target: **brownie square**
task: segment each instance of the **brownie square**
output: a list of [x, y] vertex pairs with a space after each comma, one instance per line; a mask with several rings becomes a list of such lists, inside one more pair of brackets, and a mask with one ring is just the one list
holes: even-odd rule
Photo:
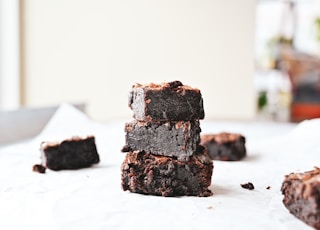
[[182, 196], [211, 196], [212, 192], [208, 188], [211, 184], [211, 178], [213, 170], [213, 162], [208, 156], [204, 147], [199, 146], [198, 152], [191, 157], [189, 161], [180, 161], [173, 157], [160, 156], [137, 151], [127, 153], [124, 161], [121, 167], [122, 188], [131, 192], [143, 194], [163, 196], [167, 197]]
[[245, 137], [239, 134], [233, 133], [221, 132], [223, 133], [213, 134], [205, 134], [201, 135], [201, 145], [204, 145], [208, 150], [209, 155], [213, 160], [230, 161], [236, 161], [240, 160], [246, 156]]
[[299, 219], [316, 229], [320, 229], [320, 168], [316, 168], [313, 170], [302, 173], [291, 173], [288, 175], [286, 175], [281, 187], [281, 191], [284, 196], [283, 203], [290, 212], [292, 214]]
[[179, 81], [167, 82], [169, 83], [156, 84], [152, 83], [143, 85], [137, 84], [133, 86], [129, 94], [128, 106], [132, 109], [134, 114], [133, 117], [138, 120], [143, 121], [175, 121], [198, 120], [204, 118], [203, 99], [200, 90], [189, 86], [184, 85]]
[[45, 167], [53, 170], [72, 169], [76, 169], [88, 167], [94, 164], [99, 163], [100, 159], [97, 151], [95, 143], [95, 138], [92, 136], [84, 138], [76, 137], [62, 141], [61, 143], [45, 142], [42, 143], [40, 148], [41, 154], [41, 165]]
[[125, 139], [126, 143], [121, 152], [138, 151], [144, 151], [147, 153], [152, 153], [157, 155], [172, 156], [177, 157], [180, 159], [185, 159], [194, 154], [200, 141], [200, 134], [201, 130], [199, 120], [189, 121], [180, 121], [158, 122], [144, 122], [135, 120], [125, 124], [125, 130], [126, 134]]

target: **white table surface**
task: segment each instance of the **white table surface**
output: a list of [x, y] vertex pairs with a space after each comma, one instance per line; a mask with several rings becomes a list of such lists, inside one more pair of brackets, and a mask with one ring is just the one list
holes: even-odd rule
[[[210, 197], [186, 197], [172, 198], [143, 195], [125, 192], [121, 188], [120, 166], [125, 156], [120, 150], [124, 144], [124, 121], [116, 121], [102, 124], [92, 121], [79, 111], [68, 105], [62, 105], [58, 110], [41, 134], [33, 139], [0, 148], [0, 229], [143, 229], [284, 229], [310, 229], [308, 226], [289, 213], [282, 203], [283, 196], [279, 190], [285, 174], [292, 172], [309, 170], [319, 165], [320, 155], [320, 120], [316, 119], [303, 122], [299, 124], [263, 122], [241, 122], [201, 121], [202, 133], [214, 133], [222, 131], [239, 132], [246, 136], [248, 156], [244, 160], [237, 162], [227, 162], [215, 161], [211, 188], [214, 194]], [[77, 170], [65, 170], [56, 172], [49, 170], [44, 174], [32, 172], [32, 166], [40, 161], [39, 145], [43, 141], [61, 140], [76, 135], [84, 136], [90, 134], [95, 135], [101, 162], [92, 168]], [[253, 182], [255, 190], [244, 190], [239, 184]]]

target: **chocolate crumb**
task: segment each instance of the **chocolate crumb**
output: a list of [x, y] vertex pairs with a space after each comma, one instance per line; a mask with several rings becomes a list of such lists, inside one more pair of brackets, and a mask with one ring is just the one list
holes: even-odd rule
[[129, 152], [133, 150], [129, 147], [129, 146], [125, 145], [121, 150], [121, 152]]
[[45, 173], [46, 169], [45, 167], [39, 164], [35, 164], [32, 169], [32, 171], [42, 173], [42, 174]]
[[168, 83], [170, 88], [173, 89], [174, 89], [180, 86], [184, 86], [183, 85], [180, 81], [173, 81]]
[[249, 190], [253, 190], [254, 189], [254, 185], [250, 182], [244, 184], [240, 184], [242, 188], [248, 189]]
[[213, 207], [211, 206], [209, 206], [208, 209], [213, 209]]
[[271, 186], [267, 186], [266, 188], [267, 190], [271, 189]]

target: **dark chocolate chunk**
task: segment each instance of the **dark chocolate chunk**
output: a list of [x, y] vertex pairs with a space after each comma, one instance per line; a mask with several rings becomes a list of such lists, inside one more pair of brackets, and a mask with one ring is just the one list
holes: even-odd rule
[[132, 151], [143, 151], [157, 155], [172, 156], [178, 157], [180, 159], [184, 159], [194, 154], [200, 141], [200, 131], [201, 133], [200, 125], [198, 120], [192, 121], [151, 122], [142, 122], [135, 120], [129, 123], [126, 123], [125, 127], [126, 137], [125, 135], [126, 144], [121, 151], [127, 152]]
[[241, 184], [241, 187], [249, 190], [254, 190], [254, 186], [251, 182], [247, 182], [249, 183]]
[[143, 121], [177, 121], [198, 120], [204, 118], [203, 99], [200, 90], [189, 86], [184, 85], [179, 81], [158, 84], [153, 83], [144, 85], [138, 84], [134, 85], [129, 94], [128, 106], [134, 111], [133, 117], [138, 120]]
[[122, 187], [125, 192], [127, 190], [133, 192], [143, 194], [163, 196], [211, 196], [212, 192], [208, 188], [211, 183], [211, 179], [213, 168], [213, 162], [208, 156], [205, 148], [199, 148], [199, 152], [194, 155], [187, 161], [180, 161], [173, 157], [160, 156], [137, 151], [127, 153], [124, 161], [121, 167], [122, 175]]
[[201, 144], [207, 147], [209, 154], [209, 156], [214, 160], [229, 161], [236, 161], [240, 160], [246, 156], [245, 137], [239, 134], [233, 133], [221, 132], [223, 133], [213, 134], [205, 134], [201, 135]]
[[302, 173], [291, 173], [285, 176], [284, 180], [281, 187], [281, 191], [284, 196], [283, 203], [288, 210], [296, 217], [302, 221], [316, 229], [320, 229], [320, 168], [316, 168], [313, 170]]
[[172, 82], [168, 82], [169, 85], [171, 89], [174, 89], [180, 86], [184, 86], [183, 85], [180, 81], [174, 81]]
[[65, 140], [61, 143], [57, 143], [43, 142], [40, 147], [41, 153], [42, 164], [43, 166], [53, 170], [72, 169], [78, 169], [88, 167], [92, 166], [91, 165], [99, 163], [100, 159], [97, 151], [95, 143], [95, 138], [91, 136], [84, 138], [75, 137], [71, 139]]

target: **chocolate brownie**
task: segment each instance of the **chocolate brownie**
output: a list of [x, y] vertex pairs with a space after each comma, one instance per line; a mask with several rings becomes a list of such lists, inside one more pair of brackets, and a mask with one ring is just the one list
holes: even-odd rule
[[152, 153], [157, 155], [174, 156], [182, 160], [187, 158], [195, 152], [197, 147], [200, 142], [200, 136], [201, 128], [198, 120], [190, 121], [180, 121], [158, 122], [144, 122], [135, 120], [125, 124], [125, 130], [126, 134], [125, 139], [126, 143], [121, 152], [138, 151], [144, 151], [147, 153]]
[[99, 163], [100, 159], [96, 147], [95, 143], [95, 139], [93, 136], [89, 136], [85, 138], [75, 137], [62, 141], [61, 143], [45, 142], [42, 143], [40, 148], [41, 154], [41, 165], [45, 167], [53, 170], [72, 169], [77, 169], [91, 166], [91, 165]]
[[200, 90], [189, 86], [184, 85], [179, 81], [167, 82], [169, 83], [156, 84], [152, 83], [143, 85], [139, 84], [134, 84], [129, 94], [128, 106], [134, 111], [133, 117], [138, 120], [143, 121], [177, 121], [196, 120], [203, 119], [204, 117], [203, 99]]
[[291, 173], [288, 175], [286, 175], [281, 187], [281, 191], [284, 196], [283, 203], [290, 212], [292, 214], [299, 219], [316, 229], [320, 229], [320, 168], [316, 168], [313, 170], [302, 173]]
[[232, 161], [236, 161], [240, 160], [246, 156], [245, 137], [240, 134], [223, 132], [222, 133], [214, 134], [205, 134], [201, 135], [201, 144], [207, 147], [209, 155], [213, 160]]
[[122, 175], [122, 187], [125, 192], [127, 190], [133, 192], [143, 194], [163, 196], [211, 196], [212, 192], [208, 188], [211, 183], [211, 179], [213, 168], [213, 162], [208, 156], [205, 147], [199, 146], [197, 153], [191, 157], [189, 161], [180, 161], [173, 157], [160, 156], [137, 151], [127, 153], [124, 161], [121, 167]]

